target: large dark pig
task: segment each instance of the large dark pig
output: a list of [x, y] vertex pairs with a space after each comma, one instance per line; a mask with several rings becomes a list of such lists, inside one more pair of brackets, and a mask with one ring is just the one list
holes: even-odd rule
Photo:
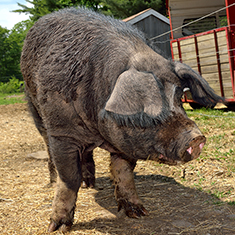
[[24, 46], [21, 59], [21, 68], [24, 77], [29, 106], [34, 118], [35, 124], [45, 140], [50, 157], [51, 181], [55, 180], [56, 172], [58, 172], [57, 187], [54, 199], [49, 232], [54, 231], [60, 227], [64, 231], [68, 230], [72, 225], [77, 194], [82, 180], [88, 186], [94, 186], [94, 177], [95, 169], [92, 152], [98, 146], [111, 152], [111, 172], [114, 178], [115, 194], [119, 209], [123, 207], [128, 217], [139, 217], [148, 214], [137, 194], [134, 182], [133, 171], [138, 159], [150, 159], [169, 164], [185, 163], [198, 157], [204, 145], [206, 140], [194, 122], [187, 117], [181, 103], [181, 98], [184, 88], [190, 88], [193, 98], [200, 103], [207, 106], [214, 106], [221, 98], [216, 95], [205, 80], [189, 67], [178, 62], [169, 61], [151, 49], [143, 35], [134, 28], [123, 22], [83, 9], [66, 9], [43, 17], [37, 21], [28, 33]]

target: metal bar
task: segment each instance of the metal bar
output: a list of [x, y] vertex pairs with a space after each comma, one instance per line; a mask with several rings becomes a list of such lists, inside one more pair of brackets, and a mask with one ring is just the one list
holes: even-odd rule
[[215, 47], [216, 51], [217, 63], [219, 78], [219, 80], [220, 86], [221, 96], [224, 97], [224, 90], [223, 86], [222, 77], [221, 67], [220, 60], [219, 49], [218, 45], [217, 34], [215, 30], [213, 30], [214, 35]]
[[231, 30], [235, 30], [235, 13], [234, 15], [235, 6], [228, 7], [229, 5], [234, 4], [235, 1], [233, 0], [225, 0], [225, 4], [227, 8], [226, 7], [227, 20], [230, 32]]
[[170, 41], [171, 52], [172, 58], [174, 61], [174, 57], [173, 44], [172, 46], [173, 42], [174, 41]]
[[[227, 25], [226, 27], [217, 28], [217, 29], [211, 30], [204, 32], [196, 34], [194, 35], [198, 36], [196, 37], [201, 36], [213, 33], [214, 30], [217, 32], [224, 31], [227, 29]], [[189, 36], [183, 37], [177, 39], [173, 39], [172, 42], [180, 41], [192, 38], [195, 36], [193, 35]]]
[[[180, 62], [182, 63], [182, 56], [180, 44], [180, 42], [177, 38], [177, 44], [179, 55]], [[187, 95], [185, 91], [184, 93], [184, 99], [185, 97], [184, 102], [187, 102]]]
[[230, 73], [232, 86], [233, 96], [235, 100], [235, 91], [234, 82], [235, 84], [234, 77], [235, 77], [234, 74], [234, 60], [233, 56], [235, 52], [233, 52], [235, 51], [230, 49], [234, 49], [233, 46], [234, 45], [231, 41], [233, 37], [233, 32], [230, 32], [227, 27], [226, 31], [227, 45], [229, 59], [230, 69]]
[[181, 51], [180, 42], [181, 41], [177, 40], [177, 44], [179, 55], [180, 62], [182, 63], [182, 56]]
[[235, 100], [233, 99], [226, 99], [226, 102], [233, 103], [235, 104]]
[[166, 8], [168, 12], [170, 23], [170, 31], [171, 29], [170, 39], [174, 39], [173, 29], [172, 26], [171, 13], [169, 5], [166, 7]]
[[202, 74], [201, 71], [201, 67], [200, 63], [199, 52], [197, 40], [197, 36], [195, 35], [194, 34], [194, 39], [196, 52], [197, 62], [198, 71], [200, 75]]

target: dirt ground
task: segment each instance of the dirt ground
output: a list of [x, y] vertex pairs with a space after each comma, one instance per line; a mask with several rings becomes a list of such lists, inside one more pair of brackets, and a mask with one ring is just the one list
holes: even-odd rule
[[[235, 234], [235, 173], [225, 174], [226, 170], [220, 162], [210, 159], [192, 162], [183, 166], [172, 167], [161, 165], [148, 161], [139, 161], [135, 170], [135, 180], [138, 193], [150, 215], [139, 219], [131, 219], [126, 217], [122, 211], [118, 212], [116, 202], [113, 195], [114, 189], [110, 180], [109, 165], [109, 154], [98, 147], [95, 151], [96, 173], [96, 189], [80, 189], [75, 214], [74, 224], [69, 234], [97, 234], [146, 235], [155, 234], [159, 235], [188, 234], [217, 235]], [[47, 234], [47, 228], [49, 220], [54, 192], [53, 187], [48, 187], [49, 177], [46, 160], [37, 160], [27, 156], [31, 153], [45, 150], [44, 142], [34, 126], [32, 119], [28, 113], [26, 104], [17, 104], [13, 105], [0, 106], [0, 234]], [[214, 186], [218, 192], [229, 192], [226, 199], [215, 197], [208, 193]], [[208, 184], [202, 184], [202, 188], [196, 186], [194, 182], [198, 182], [199, 171], [202, 178], [207, 179]], [[234, 202], [229, 204], [225, 201]]]

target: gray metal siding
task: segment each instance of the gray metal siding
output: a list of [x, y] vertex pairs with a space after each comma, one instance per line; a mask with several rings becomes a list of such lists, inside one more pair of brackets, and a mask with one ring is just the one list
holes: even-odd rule
[[[137, 28], [144, 32], [149, 39], [150, 37], [150, 39], [154, 37], [162, 34], [166, 32], [170, 31], [170, 25], [160, 20], [154, 16], [152, 14], [144, 19], [134, 24]], [[153, 41], [158, 48], [168, 57], [171, 58], [170, 39], [170, 33], [154, 40]]]

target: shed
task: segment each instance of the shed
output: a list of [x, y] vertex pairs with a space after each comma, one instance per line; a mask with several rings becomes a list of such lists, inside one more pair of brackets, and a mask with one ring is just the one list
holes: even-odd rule
[[145, 33], [146, 36], [150, 39], [154, 38], [164, 33], [169, 32], [169, 34], [166, 34], [153, 40], [153, 43], [162, 51], [165, 56], [169, 58], [171, 57], [170, 41], [170, 23], [169, 19], [164, 16], [156, 11], [150, 8], [122, 20], [135, 26], [140, 30]]

